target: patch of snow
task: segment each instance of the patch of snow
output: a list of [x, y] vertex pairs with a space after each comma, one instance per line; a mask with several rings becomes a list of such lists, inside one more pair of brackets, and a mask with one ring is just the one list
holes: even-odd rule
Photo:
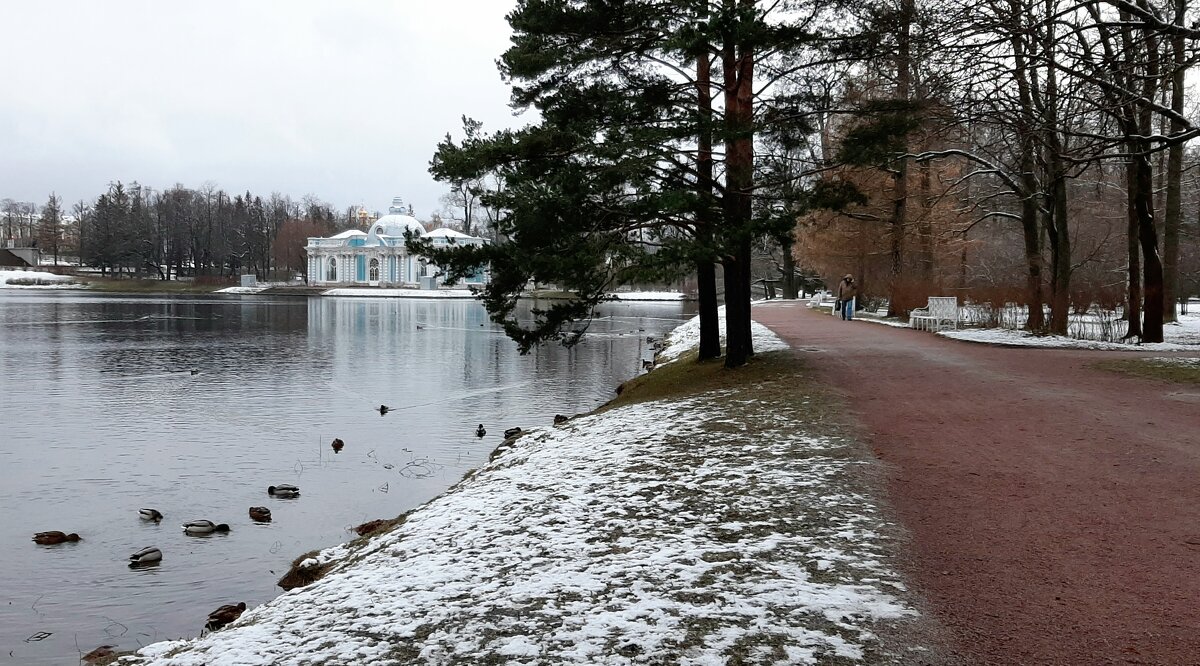
[[[1104, 342], [1051, 335], [1036, 336], [1024, 331], [996, 328], [989, 329], [972, 329], [944, 330], [936, 333], [949, 338], [982, 343], [1044, 348], [1062, 348], [1113, 351], [1194, 351], [1200, 341], [1183, 343], [1179, 342], [1148, 343], [1140, 344]], [[1169, 340], [1173, 337], [1165, 334], [1164, 337]], [[1165, 333], [1170, 327], [1165, 327]]]
[[[1200, 314], [1180, 314], [1177, 322], [1164, 325], [1164, 343], [1105, 342], [1052, 335], [1035, 336], [1026, 331], [1006, 328], [965, 328], [945, 330], [935, 333], [945, 337], [979, 343], [1027, 347], [1084, 349], [1110, 351], [1195, 351], [1200, 344]], [[906, 321], [869, 315], [864, 316], [860, 313], [855, 319], [900, 328], [908, 328]]]
[[[71, 276], [65, 276], [43, 271], [10, 270], [0, 269], [0, 288], [47, 289], [78, 289], [85, 288], [88, 286], [81, 283]], [[40, 284], [20, 284], [18, 283], [32, 281]]]
[[[667, 345], [658, 355], [660, 364], [671, 362], [684, 353], [699, 346], [700, 330], [698, 314], [672, 331], [667, 337]], [[753, 347], [756, 353], [774, 351], [788, 348], [787, 344], [766, 327], [756, 322], [751, 322]], [[718, 310], [719, 330], [723, 345], [726, 331], [725, 306], [721, 306]]]
[[648, 292], [617, 292], [609, 294], [612, 298], [622, 301], [671, 301], [684, 300], [687, 298], [685, 294], [677, 292]]
[[333, 288], [321, 293], [325, 296], [389, 297], [429, 299], [455, 299], [474, 298], [474, 294], [469, 289], [449, 289], [423, 290], [412, 288], [384, 288], [357, 287], [353, 288]]

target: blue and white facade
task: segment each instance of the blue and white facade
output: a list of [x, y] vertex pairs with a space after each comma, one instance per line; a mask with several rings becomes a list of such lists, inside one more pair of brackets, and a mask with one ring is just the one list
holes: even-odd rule
[[[448, 229], [439, 229], [429, 232], [413, 217], [401, 213], [398, 205], [394, 205], [387, 214], [377, 219], [366, 233], [360, 230], [349, 230], [328, 238], [309, 238], [306, 248], [308, 260], [308, 284], [316, 286], [348, 286], [352, 285], [390, 287], [419, 286], [422, 277], [437, 276], [438, 268], [418, 256], [410, 254], [405, 245], [405, 231], [429, 239], [435, 246], [456, 245], [478, 245], [484, 243], [483, 239], [470, 236]], [[486, 280], [486, 271], [482, 269], [459, 284], [483, 284]]]

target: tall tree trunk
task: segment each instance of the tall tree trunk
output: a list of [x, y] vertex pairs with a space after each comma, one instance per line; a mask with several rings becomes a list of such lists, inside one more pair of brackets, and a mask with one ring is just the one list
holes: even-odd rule
[[1144, 144], [1142, 153], [1134, 157], [1138, 183], [1136, 205], [1138, 239], [1140, 243], [1142, 256], [1142, 277], [1144, 304], [1143, 313], [1142, 342], [1163, 342], [1164, 331], [1163, 326], [1163, 268], [1158, 251], [1157, 240], [1157, 233], [1154, 222], [1153, 203], [1153, 169], [1148, 152], [1149, 146]]
[[[753, 354], [750, 307], [751, 214], [751, 193], [753, 185], [753, 74], [754, 54], [745, 37], [732, 30], [727, 34], [722, 52], [725, 101], [726, 190], [724, 200], [726, 235], [730, 254], [725, 262], [726, 298], [726, 367], [735, 368], [745, 364]], [[740, 10], [753, 15], [754, 0], [738, 0]], [[729, 6], [734, 0], [726, 0]]]
[[921, 208], [920, 219], [918, 219], [919, 255], [920, 277], [925, 283], [930, 284], [935, 283], [934, 268], [935, 263], [934, 254], [932, 197], [931, 190], [932, 166], [928, 160], [919, 165], [920, 200]]
[[[1182, 217], [1182, 190], [1181, 185], [1185, 144], [1177, 143], [1169, 148], [1167, 172], [1166, 203], [1164, 214], [1163, 243], [1163, 262], [1164, 322], [1176, 322], [1176, 304], [1178, 297], [1179, 234]], [[1186, 59], [1186, 39], [1180, 34], [1171, 36], [1172, 67], [1171, 86], [1171, 108], [1180, 116], [1184, 115]], [[1174, 21], [1175, 25], [1184, 25], [1188, 0], [1175, 0], [1174, 5], [1175, 10]], [[1176, 118], [1171, 118], [1170, 130], [1173, 135], [1184, 131], [1184, 124]]]
[[1034, 131], [1035, 110], [1033, 101], [1022, 14], [1019, 8], [1014, 6], [1010, 26], [1011, 42], [1014, 54], [1013, 78], [1017, 85], [1020, 108], [1016, 128], [1016, 133], [1020, 148], [1021, 223], [1027, 274], [1027, 299], [1028, 316], [1026, 326], [1031, 332], [1040, 333], [1045, 330], [1041, 240], [1038, 218], [1037, 194], [1039, 190], [1036, 172], [1036, 149]]
[[[1125, 337], [1142, 337], [1141, 314], [1142, 297], [1141, 282], [1140, 251], [1138, 236], [1137, 190], [1139, 186], [1134, 161], [1130, 160], [1126, 168], [1127, 192], [1127, 289], [1126, 318], [1128, 325]], [[1132, 143], [1128, 146], [1131, 152], [1135, 150]]]
[[1064, 148], [1060, 132], [1060, 120], [1058, 115], [1057, 74], [1055, 59], [1057, 51], [1055, 25], [1055, 0], [1046, 0], [1045, 14], [1046, 22], [1042, 35], [1042, 55], [1050, 60], [1046, 68], [1042, 118], [1044, 135], [1046, 174], [1050, 182], [1047, 205], [1048, 236], [1051, 253], [1051, 318], [1049, 330], [1053, 335], [1068, 335], [1070, 305], [1071, 249], [1067, 203], [1067, 186], [1065, 169], [1062, 157]]
[[798, 280], [797, 282], [795, 267], [795, 259], [793, 255], [794, 240], [790, 233], [788, 237], [782, 244], [783, 262], [782, 269], [783, 273], [781, 282], [783, 295], [784, 299], [795, 299], [799, 297]]
[[720, 357], [721, 352], [715, 269], [712, 253], [713, 227], [713, 183], [711, 64], [710, 55], [706, 52], [697, 55], [697, 100], [700, 124], [697, 160], [698, 188], [701, 205], [697, 221], [697, 241], [705, 255], [697, 260], [697, 285], [699, 302], [700, 334], [698, 360], [703, 361]]
[[[1138, 196], [1136, 203], [1138, 222], [1138, 236], [1142, 253], [1143, 322], [1142, 327], [1142, 342], [1163, 342], [1164, 295], [1163, 290], [1163, 269], [1158, 246], [1158, 233], [1155, 226], [1154, 207], [1154, 175], [1150, 152], [1151, 144], [1146, 138], [1139, 138], [1134, 142], [1138, 147], [1134, 157], [1138, 182]], [[1146, 73], [1142, 81], [1142, 97], [1145, 101], [1154, 99], [1161, 72], [1159, 42], [1154, 32], [1144, 32]], [[1153, 114], [1150, 108], [1143, 103], [1135, 116], [1137, 123], [1134, 134], [1143, 137], [1151, 136], [1153, 129]]]
[[[1070, 238], [1067, 221], [1067, 204], [1066, 181], [1060, 171], [1051, 184], [1047, 203], [1050, 211], [1047, 215], [1047, 233], [1049, 241], [1051, 268], [1051, 316], [1049, 331], [1056, 335], [1068, 335], [1070, 306], [1071, 252]], [[1048, 160], [1050, 170], [1061, 170], [1061, 161], [1051, 156]]]
[[[894, 185], [892, 218], [889, 230], [891, 285], [891, 297], [889, 301], [888, 316], [898, 316], [902, 314], [897, 296], [903, 272], [903, 242], [907, 220], [908, 178], [908, 158], [900, 158], [893, 174]], [[911, 94], [911, 26], [915, 11], [914, 0], [902, 0], [900, 23], [897, 39], [897, 48], [895, 66], [897, 76], [896, 99], [902, 102], [908, 102]], [[907, 137], [904, 142], [903, 152], [908, 153]]]

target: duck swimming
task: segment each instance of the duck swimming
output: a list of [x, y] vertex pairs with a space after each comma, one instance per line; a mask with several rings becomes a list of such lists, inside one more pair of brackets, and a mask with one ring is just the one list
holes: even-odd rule
[[266, 507], [249, 507], [249, 517], [254, 520], [260, 522], [269, 522], [272, 518], [270, 509]]
[[82, 539], [78, 534], [72, 533], [68, 534], [60, 531], [37, 532], [32, 538], [33, 541], [42, 545], [54, 545], [69, 542], [77, 542]]
[[335, 452], [340, 452], [344, 446], [344, 442], [339, 438], [335, 438], [332, 442], [331, 446]]
[[391, 409], [387, 406], [381, 404], [377, 410], [378, 411], [379, 411], [381, 416], [385, 415]]
[[162, 557], [161, 551], [156, 547], [146, 547], [134, 553], [130, 556], [130, 566], [152, 563], [161, 561]]
[[139, 510], [139, 515], [141, 519], [151, 521], [158, 522], [163, 519], [163, 514], [157, 510], [152, 508], [143, 508]]
[[209, 614], [205, 626], [205, 630], [211, 632], [219, 630], [238, 619], [246, 609], [246, 605], [243, 601], [235, 605], [231, 604], [222, 606]]
[[289, 484], [281, 484], [277, 486], [273, 485], [268, 487], [268, 494], [278, 497], [299, 497], [300, 491], [297, 486]]
[[480, 439], [486, 435], [486, 431], [483, 424], [481, 422], [475, 431], [475, 435]]
[[185, 532], [189, 534], [209, 534], [215, 532], [229, 532], [231, 528], [226, 524], [215, 524], [211, 521], [207, 520], [198, 520], [185, 523], [182, 527]]

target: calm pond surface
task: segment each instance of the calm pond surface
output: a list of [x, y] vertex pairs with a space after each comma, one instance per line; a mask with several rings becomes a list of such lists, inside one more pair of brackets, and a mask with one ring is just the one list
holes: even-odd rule
[[[79, 655], [105, 643], [127, 650], [156, 641], [198, 635], [210, 610], [242, 600], [253, 607], [282, 593], [275, 583], [296, 556], [353, 538], [346, 528], [372, 519], [397, 515], [434, 497], [483, 462], [508, 427], [550, 427], [554, 414], [588, 411], [608, 400], [619, 383], [638, 373], [649, 335], [659, 337], [692, 314], [691, 303], [607, 304], [581, 344], [570, 350], [554, 344], [523, 357], [474, 301], [365, 298], [123, 297], [60, 291], [0, 290], [0, 562], [0, 664], [75, 664]], [[195, 518], [230, 524], [231, 532], [200, 537], [184, 535], [179, 525]], [[160, 566], [128, 568], [129, 554], [152, 544], [164, 553]], [[33, 544], [35, 531], [77, 532], [83, 541], [52, 546]], [[274, 499], [265, 490], [281, 483], [295, 483], [303, 491], [298, 499]], [[249, 506], [269, 506], [274, 522], [258, 524], [247, 517]], [[138, 519], [138, 508], [155, 507], [166, 516], [160, 525]], [[336, 436], [346, 443], [339, 455], [329, 445]], [[480, 440], [473, 432], [482, 421], [488, 434]]]

